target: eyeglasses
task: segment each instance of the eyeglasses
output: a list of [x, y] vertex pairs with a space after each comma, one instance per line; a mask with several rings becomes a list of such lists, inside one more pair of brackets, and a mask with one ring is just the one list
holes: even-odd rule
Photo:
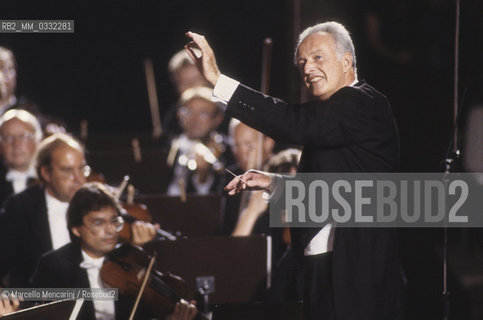
[[25, 132], [25, 133], [18, 135], [1, 135], [0, 138], [1, 141], [6, 143], [10, 144], [14, 143], [15, 140], [22, 142], [32, 141], [34, 139], [35, 135], [34, 133], [30, 132]]
[[217, 112], [206, 112], [208, 111], [195, 112], [191, 111], [188, 107], [180, 107], [178, 111], [179, 112], [179, 116], [183, 119], [195, 117], [205, 121], [211, 119], [216, 116]]
[[62, 176], [66, 178], [72, 178], [78, 174], [83, 175], [81, 176], [88, 177], [92, 171], [90, 167], [91, 166], [85, 165], [82, 166], [78, 168], [66, 167], [57, 167]]
[[112, 220], [95, 219], [95, 220], [89, 223], [90, 228], [91, 228], [97, 232], [99, 232], [105, 229], [108, 224], [112, 225], [114, 228], [116, 232], [120, 232], [123, 228], [124, 222], [123, 218], [120, 216], [115, 216], [117, 217], [110, 219]]

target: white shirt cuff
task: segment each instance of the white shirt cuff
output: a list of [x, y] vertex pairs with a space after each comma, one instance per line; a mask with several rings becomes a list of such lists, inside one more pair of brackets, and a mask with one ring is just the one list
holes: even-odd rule
[[213, 90], [212, 101], [221, 103], [226, 105], [231, 98], [238, 86], [239, 82], [226, 76], [222, 74], [219, 77], [217, 82]]
[[263, 192], [262, 198], [266, 201], [268, 202], [273, 201], [278, 201], [282, 193], [284, 181], [283, 177], [279, 174], [269, 173], [271, 177], [272, 181], [272, 187], [270, 192]]

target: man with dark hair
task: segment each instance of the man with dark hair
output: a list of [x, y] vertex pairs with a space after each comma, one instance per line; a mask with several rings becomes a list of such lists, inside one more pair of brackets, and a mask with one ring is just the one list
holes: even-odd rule
[[[363, 81], [357, 80], [355, 51], [351, 38], [344, 26], [335, 22], [325, 22], [308, 28], [300, 34], [294, 59], [311, 97], [310, 102], [299, 104], [289, 104], [251, 89], [220, 73], [213, 51], [204, 37], [191, 31], [186, 34], [193, 41], [186, 46], [188, 52], [204, 76], [214, 87], [213, 99], [227, 103], [227, 113], [276, 140], [305, 146], [297, 172], [392, 172], [397, 170], [399, 162], [398, 136], [390, 105], [385, 96]], [[395, 231], [381, 228], [339, 228], [329, 223], [316, 228], [291, 228], [292, 244], [296, 255], [305, 265], [304, 313], [305, 319], [342, 319], [375, 320], [401, 319], [402, 315], [402, 279], [399, 263]], [[249, 172], [227, 184], [227, 188], [233, 194], [247, 188], [272, 190], [273, 182], [270, 175], [258, 172]], [[196, 47], [201, 50], [201, 55], [197, 55], [192, 51]]]
[[[117, 242], [119, 232], [123, 226], [123, 220], [120, 214], [121, 210], [119, 204], [109, 189], [100, 183], [91, 183], [83, 186], [75, 194], [70, 203], [67, 213], [67, 222], [72, 242], [54, 251], [49, 252], [42, 257], [32, 279], [32, 286], [40, 288], [103, 288], [104, 285], [100, 276], [100, 271], [106, 255], [113, 250]], [[86, 301], [83, 306], [77, 319], [128, 319], [133, 302], [131, 298], [121, 295], [118, 301]], [[186, 303], [180, 303], [171, 319], [191, 319], [196, 315], [196, 308]], [[150, 240], [148, 236], [138, 244]]]
[[[11, 240], [8, 244], [4, 243], [7, 259], [3, 265], [10, 274], [10, 287], [23, 287], [27, 286], [40, 256], [51, 249], [57, 249], [70, 242], [69, 232], [67, 225], [66, 212], [73, 195], [86, 181], [86, 177], [89, 172], [85, 159], [83, 146], [73, 137], [62, 133], [57, 133], [43, 140], [39, 145], [36, 157], [36, 171], [43, 185], [32, 187], [10, 198], [6, 203], [0, 215], [0, 227], [5, 238]], [[155, 226], [148, 224], [142, 224], [137, 227], [150, 235], [151, 239], [155, 236]]]

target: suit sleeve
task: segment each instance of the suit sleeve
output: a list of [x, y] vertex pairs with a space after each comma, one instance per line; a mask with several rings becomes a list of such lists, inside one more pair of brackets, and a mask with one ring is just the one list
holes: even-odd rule
[[3, 239], [0, 242], [0, 248], [2, 256], [2, 262], [0, 266], [0, 273], [3, 274], [9, 272], [12, 266], [13, 256], [17, 251], [17, 245], [19, 240], [16, 238], [21, 234], [20, 230], [21, 226], [21, 213], [16, 210], [15, 202], [13, 198], [9, 198], [2, 209], [0, 213], [0, 231]]
[[51, 255], [45, 255], [40, 258], [38, 265], [30, 281], [33, 288], [48, 288], [59, 287], [56, 282], [56, 280], [59, 276], [61, 274], [60, 270], [57, 270], [57, 267], [60, 263], [54, 259], [55, 257]]
[[227, 112], [231, 115], [252, 127], [277, 140], [303, 145], [315, 145], [328, 147], [349, 145], [362, 143], [370, 139], [374, 118], [374, 98], [366, 94], [360, 89], [353, 87], [345, 87], [336, 92], [328, 101], [314, 101], [309, 103], [290, 105], [281, 100], [263, 94], [240, 84], [230, 100], [228, 104]]

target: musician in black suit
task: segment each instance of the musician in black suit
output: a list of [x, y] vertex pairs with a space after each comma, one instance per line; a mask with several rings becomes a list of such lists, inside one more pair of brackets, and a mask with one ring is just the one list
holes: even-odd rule
[[[100, 276], [100, 270], [103, 264], [105, 256], [113, 250], [117, 242], [118, 234], [124, 225], [120, 213], [122, 209], [109, 189], [100, 183], [91, 183], [85, 185], [77, 191], [70, 203], [67, 213], [67, 221], [70, 235], [72, 242], [54, 251], [49, 252], [42, 257], [32, 279], [32, 286], [39, 288], [101, 288], [105, 287]], [[86, 301], [83, 306], [77, 319], [83, 320], [92, 319], [128, 319], [134, 299], [121, 295], [118, 301]], [[171, 319], [192, 319], [196, 313], [196, 308], [192, 305], [185, 303], [179, 305]], [[142, 238], [136, 239], [134, 243], [141, 244], [153, 238], [150, 234], [145, 234]], [[148, 317], [147, 313], [142, 310], [137, 313], [137, 319]]]
[[65, 216], [69, 201], [81, 185], [85, 183], [86, 164], [84, 154], [84, 150], [77, 140], [65, 134], [55, 134], [43, 140], [39, 146], [36, 158], [36, 171], [42, 182], [42, 185], [32, 187], [8, 199], [0, 215], [0, 226], [2, 233], [7, 241], [2, 241], [1, 245], [7, 257], [4, 261], [3, 266], [10, 275], [10, 287], [27, 287], [40, 255], [52, 249], [57, 249], [70, 241]]
[[[66, 214], [69, 203], [75, 193], [86, 181], [86, 177], [89, 172], [85, 159], [83, 147], [77, 140], [67, 134], [57, 133], [43, 140], [39, 146], [36, 158], [37, 173], [43, 185], [32, 187], [10, 198], [6, 203], [0, 215], [0, 226], [2, 233], [8, 241], [2, 241], [0, 246], [2, 246], [7, 258], [2, 266], [10, 275], [10, 287], [26, 287], [39, 259], [42, 254], [52, 249], [57, 249], [70, 242]], [[152, 239], [155, 235], [156, 226], [148, 223], [138, 222], [135, 230], [146, 232]]]
[[0, 117], [0, 152], [3, 160], [0, 166], [0, 205], [3, 205], [8, 196], [19, 193], [24, 190], [32, 183], [36, 180], [37, 176], [33, 162], [34, 157], [37, 145], [42, 138], [42, 131], [39, 123], [35, 116], [25, 110], [13, 109], [8, 111]]
[[[280, 100], [262, 94], [220, 74], [213, 51], [203, 36], [190, 32], [186, 34], [194, 41], [185, 46], [202, 73], [214, 87], [214, 99], [227, 102], [227, 112], [245, 123], [275, 139], [304, 146], [298, 172], [391, 172], [397, 170], [399, 158], [398, 134], [387, 98], [366, 83], [357, 79], [355, 51], [349, 34], [343, 26], [335, 22], [327, 22], [308, 28], [300, 34], [295, 56], [295, 61], [312, 99], [306, 103], [291, 105]], [[303, 260], [305, 266], [304, 315], [307, 319], [400, 319], [402, 315], [402, 278], [399, 265], [396, 236], [394, 230], [361, 228], [335, 228], [331, 223], [317, 228], [292, 228], [292, 242], [295, 254]], [[232, 195], [248, 186], [270, 190], [273, 183], [268, 174], [249, 172], [227, 185]], [[189, 48], [198, 47], [203, 51], [201, 57], [196, 56]]]

